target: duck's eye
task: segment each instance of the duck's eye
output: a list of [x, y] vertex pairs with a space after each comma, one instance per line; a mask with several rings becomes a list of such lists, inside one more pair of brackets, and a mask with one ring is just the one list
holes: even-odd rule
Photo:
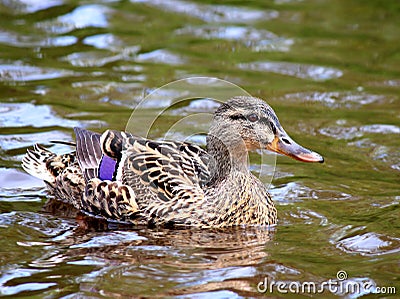
[[250, 114], [248, 117], [248, 120], [252, 122], [255, 122], [259, 120], [259, 119], [258, 115], [253, 113], [254, 114]]

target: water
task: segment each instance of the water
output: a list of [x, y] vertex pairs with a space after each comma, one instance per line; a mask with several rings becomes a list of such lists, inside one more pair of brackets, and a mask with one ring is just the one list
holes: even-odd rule
[[[362, 286], [357, 292], [347, 293], [342, 290], [328, 290], [314, 296], [355, 298], [368, 294], [368, 298], [378, 297], [379, 293], [400, 292], [400, 235], [399, 230], [400, 172], [400, 60], [398, 42], [400, 23], [400, 6], [398, 1], [255, 1], [244, 3], [231, 1], [219, 6], [208, 1], [62, 1], [2, 1], [0, 6], [0, 296], [16, 298], [86, 298], [164, 297], [175, 298], [249, 298], [267, 296], [298, 298], [298, 294], [277, 291], [261, 293], [256, 289], [274, 281], [296, 284], [313, 281], [319, 287], [329, 280]], [[73, 140], [72, 127], [79, 126], [98, 131], [110, 128], [123, 130], [134, 107], [145, 94], [173, 80], [199, 75], [217, 77], [236, 83], [252, 94], [266, 99], [274, 108], [287, 132], [297, 141], [321, 153], [327, 159], [323, 165], [308, 165], [280, 156], [270, 191], [276, 203], [279, 215], [279, 224], [271, 230], [247, 228], [220, 230], [174, 230], [120, 227], [80, 216], [56, 202], [47, 203], [47, 213], [43, 208], [46, 198], [43, 183], [25, 173], [19, 164], [23, 154], [35, 142], [46, 144], [51, 140]], [[211, 111], [215, 108], [206, 101], [175, 108], [162, 120], [154, 136], [159, 138], [178, 115], [192, 111]], [[169, 104], [161, 98], [145, 109], [140, 117]], [[189, 136], [193, 125], [180, 127], [176, 135]], [[52, 150], [67, 151], [66, 146], [56, 145]], [[313, 296], [311, 292], [303, 292], [302, 296]], [[203, 142], [200, 135], [192, 139]]]

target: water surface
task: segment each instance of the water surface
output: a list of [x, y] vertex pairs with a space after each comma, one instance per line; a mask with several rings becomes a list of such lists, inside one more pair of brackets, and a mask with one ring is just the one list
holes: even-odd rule
[[[0, 296], [19, 298], [127, 298], [143, 297], [196, 298], [256, 298], [264, 296], [298, 298], [298, 294], [277, 292], [262, 294], [256, 288], [264, 280], [291, 283], [338, 281], [337, 271], [346, 271], [348, 277], [343, 281], [367, 286], [352, 294], [327, 290], [316, 296], [357, 298], [367, 294], [367, 298], [396, 296], [392, 294], [378, 295], [379, 287], [395, 286], [400, 293], [400, 235], [399, 231], [400, 171], [400, 59], [399, 50], [400, 6], [397, 1], [254, 1], [248, 2], [228, 1], [221, 5], [210, 1], [57, 1], [2, 0], [0, 7]], [[27, 148], [37, 141], [50, 146], [49, 140], [73, 140], [73, 126], [79, 126], [98, 131], [110, 128], [123, 130], [133, 109], [144, 95], [169, 82], [192, 76], [218, 77], [237, 84], [252, 94], [264, 98], [276, 111], [287, 132], [296, 140], [322, 154], [327, 161], [321, 165], [304, 164], [280, 156], [270, 190], [279, 212], [279, 224], [273, 229], [242, 228], [222, 230], [175, 230], [121, 227], [87, 219], [54, 202], [47, 203], [47, 212], [43, 211], [46, 195], [43, 183], [23, 172], [20, 162]], [[154, 133], [159, 138], [181, 114], [214, 110], [206, 100], [171, 109]], [[142, 116], [169, 103], [161, 98], [143, 110]], [[202, 122], [178, 129], [177, 136], [189, 136], [192, 127], [201, 127]], [[65, 153], [69, 147], [57, 145], [51, 149]], [[192, 140], [204, 142], [202, 138], [194, 136]]]

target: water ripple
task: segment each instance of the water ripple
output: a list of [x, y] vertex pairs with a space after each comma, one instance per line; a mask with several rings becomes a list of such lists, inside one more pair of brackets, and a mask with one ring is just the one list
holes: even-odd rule
[[81, 122], [72, 120], [64, 119], [59, 117], [55, 115], [49, 106], [45, 105], [34, 105], [30, 103], [2, 103], [0, 110], [0, 114], [3, 118], [0, 118], [0, 126], [5, 127], [25, 127], [30, 126], [36, 128], [52, 127], [55, 126], [70, 127], [80, 126]]
[[[97, 67], [106, 65], [106, 64], [122, 60], [125, 61], [134, 61], [140, 63], [154, 63], [158, 64], [160, 63], [170, 65], [179, 65], [184, 64], [186, 60], [181, 56], [164, 49], [159, 49], [149, 52], [137, 54], [140, 48], [136, 46], [130, 47], [122, 47], [120, 50], [117, 46], [112, 50], [121, 51], [113, 54], [95, 51], [78, 52], [70, 54], [60, 59], [66, 61], [77, 67]], [[133, 77], [137, 79], [137, 76]]]
[[[66, 141], [71, 139], [70, 135], [58, 130], [54, 130], [46, 132], [40, 132], [29, 134], [20, 134], [0, 135], [0, 151], [6, 151], [18, 149], [31, 146], [37, 142], [43, 142], [45, 143], [51, 140], [64, 140]], [[12, 128], [14, 125], [12, 122], [11, 124]]]
[[91, 239], [83, 243], [71, 245], [70, 248], [89, 248], [96, 247], [111, 246], [121, 244], [128, 242], [136, 241], [140, 242], [147, 239], [139, 235], [135, 232], [121, 231], [117, 231], [103, 235], [95, 236]]
[[122, 57], [119, 55], [111, 55], [108, 53], [93, 51], [89, 51], [85, 52], [79, 52], [73, 53], [61, 58], [60, 60], [68, 62], [72, 65], [76, 67], [100, 67], [113, 62], [120, 60]]
[[208, 25], [204, 26], [189, 26], [175, 31], [176, 34], [184, 34], [199, 37], [206, 39], [222, 39], [232, 41], [238, 41], [242, 43], [246, 46], [257, 52], [264, 51], [268, 51], [287, 52], [294, 43], [294, 40], [280, 37], [270, 31], [257, 29], [249, 27], [233, 26], [217, 26]]
[[114, 35], [110, 33], [106, 33], [108, 34], [101, 34], [89, 36], [83, 39], [83, 43], [87, 45], [90, 45], [98, 49], [105, 49], [117, 52], [126, 47], [120, 39], [119, 39]]
[[291, 222], [295, 221], [297, 219], [301, 220], [302, 223], [306, 224], [310, 224], [317, 223], [321, 226], [326, 226], [330, 223], [329, 222], [328, 218], [324, 216], [323, 215], [311, 210], [305, 210], [298, 208], [296, 212], [292, 212], [290, 213], [291, 219], [292, 217]]
[[45, 21], [37, 23], [37, 27], [46, 31], [60, 34], [64, 34], [72, 31], [76, 29], [82, 29], [90, 27], [94, 27], [105, 28], [108, 26], [108, 16], [112, 11], [111, 9], [105, 6], [96, 4], [92, 4], [90, 5], [82, 5], [78, 7], [70, 13], [60, 16], [57, 19], [49, 21]]
[[62, 0], [48, 0], [44, 1], [30, 0], [15, 0], [13, 1], [2, 1], [2, 5], [6, 4], [7, 5], [11, 8], [25, 13], [33, 13], [38, 11], [47, 9], [51, 7], [62, 5], [64, 1]]
[[46, 68], [42, 68], [33, 66], [23, 65], [18, 62], [14, 64], [0, 64], [0, 81], [14, 81], [18, 82], [27, 81], [33, 81], [51, 79], [65, 77], [74, 75], [74, 72], [65, 70]]
[[382, 124], [373, 124], [371, 125], [357, 126], [347, 127], [339, 126], [335, 126], [322, 128], [318, 131], [323, 135], [328, 136], [337, 139], [344, 139], [346, 140], [363, 137], [365, 133], [376, 134], [400, 134], [400, 127], [394, 125]]
[[352, 196], [346, 193], [335, 190], [330, 190], [327, 188], [320, 190], [301, 185], [295, 182], [289, 182], [281, 185], [277, 185], [270, 189], [269, 191], [274, 199], [276, 201], [280, 204], [287, 204], [304, 200], [305, 199], [314, 199], [337, 200], [344, 200], [348, 199]]
[[187, 281], [188, 277], [185, 277], [185, 282], [182, 286], [193, 286], [201, 284], [206, 284], [212, 282], [219, 282], [232, 279], [245, 278], [247, 277], [250, 278], [255, 276], [257, 272], [256, 268], [251, 266], [242, 266], [240, 267], [229, 267], [200, 271], [196, 273], [192, 273], [190, 280], [192, 281]]
[[178, 0], [162, 1], [164, 0], [131, 0], [131, 2], [144, 2], [149, 5], [155, 6], [159, 8], [177, 13], [190, 15], [190, 16], [201, 19], [207, 22], [231, 23], [246, 23], [261, 20], [265, 21], [277, 18], [279, 16], [279, 12], [274, 10], [254, 10], [242, 7], [238, 7], [223, 5], [209, 5], [199, 4], [191, 2]]
[[45, 195], [44, 189], [45, 185], [41, 180], [33, 178], [26, 173], [10, 168], [0, 168], [0, 202], [3, 201], [11, 202], [15, 200], [16, 202], [29, 201], [36, 201], [40, 202], [41, 200], [40, 196]]
[[388, 87], [399, 88], [400, 86], [400, 80], [398, 79], [388, 79], [390, 80], [378, 81], [367, 82], [367, 85], [377, 87]]
[[351, 236], [340, 240], [336, 243], [336, 247], [348, 253], [357, 253], [361, 255], [375, 256], [376, 255], [390, 254], [393, 253], [400, 252], [400, 238], [391, 237], [372, 232], [368, 232], [360, 235]]
[[167, 50], [163, 49], [159, 49], [154, 51], [145, 53], [139, 54], [135, 60], [138, 62], [142, 62], [161, 63], [171, 65], [177, 65], [184, 64], [185, 61], [181, 56], [174, 54]]
[[18, 34], [5, 31], [0, 32], [0, 43], [17, 47], [60, 47], [73, 45], [77, 42], [78, 38], [74, 36], [65, 36], [45, 37], [33, 35], [26, 35]]
[[55, 285], [57, 284], [53, 282], [46, 283], [44, 282], [38, 282], [20, 283], [14, 286], [10, 286], [6, 285], [9, 281], [20, 278], [29, 277], [33, 275], [39, 273], [44, 272], [47, 270], [29, 269], [17, 268], [19, 269], [14, 269], [4, 272], [0, 278], [0, 295], [14, 295], [22, 292], [43, 290]]
[[298, 78], [311, 80], [318, 81], [324, 81], [341, 77], [343, 75], [342, 71], [338, 69], [315, 65], [304, 64], [298, 63], [282, 62], [262, 61], [263, 62], [242, 63], [237, 66], [241, 69], [250, 70], [256, 71], [269, 72], [296, 77]]
[[290, 101], [296, 100], [309, 102], [318, 102], [323, 104], [331, 108], [344, 108], [353, 109], [358, 108], [362, 106], [374, 103], [384, 103], [386, 99], [385, 95], [380, 95], [370, 94], [363, 92], [343, 92], [334, 91], [330, 92], [302, 92], [298, 93], [286, 94], [284, 97], [285, 100]]

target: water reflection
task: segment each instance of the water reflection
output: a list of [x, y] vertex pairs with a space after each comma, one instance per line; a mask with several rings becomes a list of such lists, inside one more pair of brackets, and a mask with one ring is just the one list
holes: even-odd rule
[[[265, 243], [270, 240], [271, 232], [264, 231], [232, 230], [225, 231], [165, 230], [158, 231], [143, 229], [138, 232], [137, 240], [116, 245], [103, 245], [95, 251], [82, 248], [78, 253], [75, 249], [70, 253], [92, 259], [106, 261], [107, 267], [103, 266], [102, 275], [111, 279], [104, 285], [96, 276], [91, 280], [93, 287], [100, 288], [107, 286], [109, 294], [128, 296], [130, 291], [119, 287], [109, 288], [109, 285], [120, 281], [129, 285], [131, 281], [136, 283], [134, 294], [147, 293], [156, 293], [160, 296], [169, 294], [171, 291], [176, 294], [199, 292], [208, 292], [214, 290], [233, 288], [237, 290], [254, 290], [249, 281], [257, 272], [256, 265], [263, 261], [267, 254], [264, 249]], [[175, 285], [176, 287], [166, 293], [160, 289], [165, 284]], [[146, 282], [149, 277], [156, 277], [153, 283]], [[118, 266], [112, 261], [113, 256], [118, 260]], [[85, 285], [90, 285], [88, 280]], [[153, 291], [149, 291], [150, 286]]]
[[[29, 233], [20, 235], [20, 239], [27, 240], [18, 242], [17, 246], [34, 249], [38, 254], [31, 260], [27, 260], [30, 268], [25, 268], [15, 265], [13, 271], [8, 274], [4, 273], [0, 282], [4, 294], [15, 294], [23, 290], [30, 291], [49, 288], [60, 287], [58, 275], [73, 265], [80, 274], [80, 289], [101, 293], [104, 287], [109, 295], [129, 296], [151, 290], [155, 290], [168, 283], [176, 286], [170, 291], [160, 291], [163, 295], [182, 294], [190, 292], [206, 292], [229, 288], [233, 288], [237, 291], [255, 292], [251, 281], [258, 272], [257, 268], [268, 256], [265, 246], [273, 237], [275, 230], [263, 228], [236, 228], [220, 230], [181, 229], [179, 230], [118, 227], [99, 219], [82, 215], [77, 212], [79, 226], [72, 228], [71, 223], [60, 220], [53, 223], [41, 215], [28, 214], [22, 215], [0, 215], [0, 219], [12, 219], [12, 222], [2, 222], [4, 227], [12, 227], [15, 222], [29, 231], [38, 229], [32, 235], [45, 237], [28, 237]], [[73, 208], [58, 201], [53, 201], [46, 204], [46, 210], [57, 210], [59, 218], [66, 210], [70, 217], [72, 212], [67, 210]], [[18, 280], [21, 276], [30, 280], [30, 284], [21, 284]], [[21, 288], [10, 288], [6, 287], [17, 283]], [[148, 281], [149, 276], [156, 279], [152, 282]], [[125, 289], [134, 282], [131, 289]], [[101, 277], [108, 277], [104, 282]]]

